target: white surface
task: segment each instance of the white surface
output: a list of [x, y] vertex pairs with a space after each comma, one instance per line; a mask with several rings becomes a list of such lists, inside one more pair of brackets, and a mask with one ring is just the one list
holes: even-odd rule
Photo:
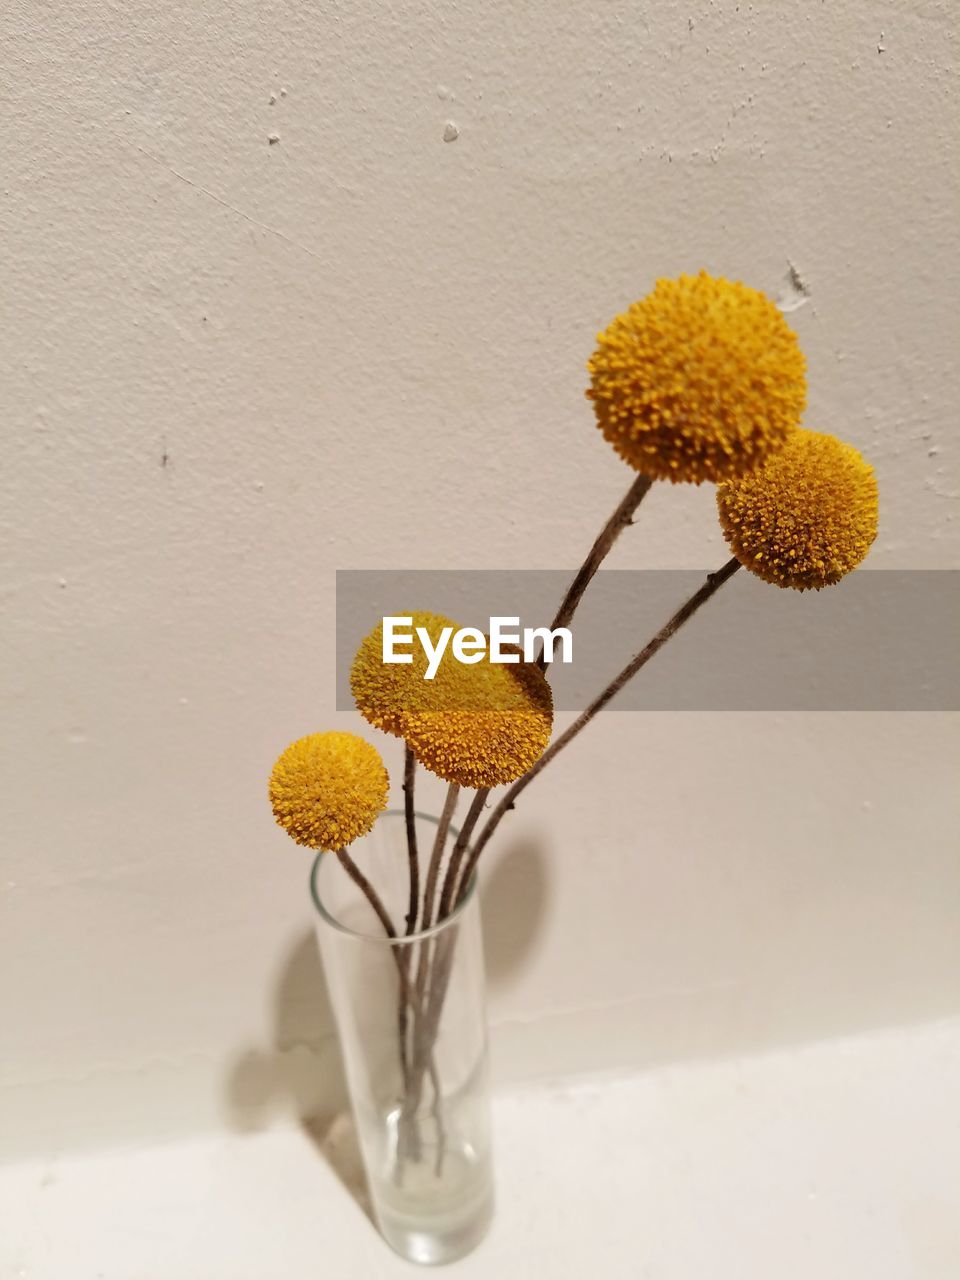
[[[167, 1135], [323, 1102], [331, 1044], [300, 942], [307, 931], [306, 861], [272, 825], [263, 794], [268, 765], [290, 738], [334, 723], [332, 636], [336, 567], [574, 567], [630, 479], [592, 424], [583, 370], [598, 327], [661, 275], [705, 267], [787, 297], [791, 263], [811, 291], [791, 316], [810, 362], [810, 424], [855, 441], [879, 468], [883, 524], [872, 567], [955, 567], [958, 243], [955, 6], [930, 0], [830, 4], [469, 2], [358, 3], [8, 0], [0, 17], [5, 144], [2, 150], [3, 356], [3, 871], [0, 880], [3, 1147], [10, 1154]], [[738, 1051], [956, 1011], [960, 1005], [960, 872], [955, 801], [955, 716], [608, 716], [526, 796], [487, 871], [492, 1006], [501, 1079]], [[713, 568], [724, 559], [710, 491], [661, 488], [615, 553], [614, 565]]]
[[[667, 1070], [608, 1085], [502, 1096], [497, 1102], [499, 1207], [493, 1230], [477, 1253], [451, 1270], [457, 1276], [527, 1280], [531, 1277], [677, 1280], [954, 1280], [960, 1271], [960, 1021], [731, 1063]], [[2, 1280], [253, 1280], [279, 1276], [332, 1276], [344, 1280], [413, 1276], [380, 1241], [358, 1203], [306, 1135], [285, 1128], [254, 1138], [212, 1138], [133, 1153], [114, 1153], [13, 1166], [0, 1173], [4, 1226], [0, 1242]], [[343, 1134], [334, 1144], [340, 1169], [353, 1181]]]

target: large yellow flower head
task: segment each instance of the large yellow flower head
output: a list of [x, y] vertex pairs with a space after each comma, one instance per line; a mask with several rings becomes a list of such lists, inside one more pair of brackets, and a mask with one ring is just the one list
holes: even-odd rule
[[534, 663], [500, 664], [485, 659], [476, 665], [464, 665], [447, 652], [434, 679], [433, 708], [409, 712], [404, 718], [404, 736], [419, 761], [442, 779], [470, 788], [488, 788], [510, 782], [524, 774], [542, 755], [549, 741], [553, 716], [552, 694], [545, 676]]
[[380, 755], [373, 746], [357, 736], [346, 732], [331, 731], [306, 736], [289, 745], [273, 766], [269, 784], [269, 797], [276, 820], [298, 844], [327, 851], [341, 850], [371, 830], [377, 817], [387, 805], [388, 776]]
[[834, 584], [863, 561], [875, 537], [878, 523], [878, 489], [874, 471], [856, 449], [832, 436], [803, 430], [795, 433], [787, 445], [753, 473], [717, 487], [717, 501], [722, 529], [736, 557], [754, 574], [779, 586], [805, 590]]
[[[533, 663], [492, 663], [486, 653], [478, 663], [460, 663], [448, 645], [432, 680], [425, 679], [428, 662], [422, 644], [413, 644], [411, 664], [384, 664], [382, 623], [362, 641], [351, 668], [351, 687], [359, 711], [371, 724], [404, 738], [422, 764], [444, 779], [471, 787], [490, 787], [519, 778], [540, 756], [548, 743], [552, 726], [552, 695], [544, 674]], [[439, 614], [412, 612], [412, 628], [424, 627], [435, 646], [444, 627], [459, 630], [457, 623]]]
[[[413, 661], [403, 664], [387, 664], [383, 662], [383, 626], [381, 622], [360, 644], [350, 671], [350, 685], [358, 710], [371, 725], [397, 736], [403, 736], [403, 716], [409, 712], [435, 705], [431, 683], [424, 680], [428, 662], [423, 646], [418, 644], [409, 651]], [[411, 617], [413, 633], [418, 628], [424, 628], [435, 646], [445, 626], [457, 631], [457, 624], [443, 615], [421, 611], [403, 615]]]
[[784, 443], [798, 424], [806, 399], [805, 362], [795, 335], [774, 303], [760, 291], [703, 273], [658, 281], [652, 293], [615, 318], [598, 339], [598, 345], [588, 365], [592, 385], [587, 393], [604, 436], [631, 466], [653, 479], [699, 483], [744, 475]]

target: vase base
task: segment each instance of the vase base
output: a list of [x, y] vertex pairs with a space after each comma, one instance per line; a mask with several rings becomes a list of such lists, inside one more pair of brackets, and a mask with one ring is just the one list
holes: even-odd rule
[[376, 1199], [377, 1225], [386, 1242], [405, 1259], [423, 1265], [442, 1265], [468, 1255], [484, 1238], [492, 1220], [493, 1208], [492, 1172], [489, 1159], [478, 1159], [471, 1150], [448, 1150], [444, 1159], [442, 1177], [437, 1176], [432, 1148], [424, 1148], [421, 1160], [405, 1162], [401, 1175], [379, 1185]]
[[381, 1234], [392, 1249], [406, 1260], [420, 1265], [433, 1266], [445, 1265], [463, 1258], [475, 1250], [487, 1233], [493, 1216], [493, 1202], [491, 1196], [478, 1214], [475, 1210], [468, 1221], [442, 1229], [441, 1224], [418, 1228], [381, 1216], [378, 1223]]

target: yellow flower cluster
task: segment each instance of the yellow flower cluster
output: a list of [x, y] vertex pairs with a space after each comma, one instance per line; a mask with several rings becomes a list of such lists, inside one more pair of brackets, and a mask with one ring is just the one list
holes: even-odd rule
[[273, 766], [269, 784], [269, 798], [276, 820], [298, 844], [327, 851], [339, 851], [369, 832], [386, 805], [389, 784], [387, 772], [377, 750], [358, 736], [345, 732], [332, 731], [305, 736], [288, 746]]
[[[382, 660], [382, 624], [361, 642], [351, 670], [351, 686], [358, 709], [371, 724], [404, 738], [422, 764], [445, 780], [469, 787], [491, 787], [509, 782], [524, 774], [547, 748], [552, 727], [552, 695], [544, 674], [532, 663], [492, 663], [486, 655], [478, 664], [463, 664], [447, 649], [432, 680], [424, 680], [427, 662], [422, 647], [415, 646], [412, 664], [385, 664]], [[434, 644], [445, 625], [458, 630], [458, 625], [442, 615], [411, 613], [414, 627], [426, 627]]]
[[787, 444], [751, 474], [717, 487], [717, 502], [722, 529], [735, 555], [752, 573], [775, 585], [803, 590], [834, 584], [864, 559], [876, 535], [878, 520], [878, 490], [874, 470], [855, 449], [832, 436], [803, 430], [795, 432]]
[[806, 400], [805, 361], [795, 336], [776, 306], [760, 291], [703, 273], [658, 281], [653, 291], [616, 318], [598, 338], [597, 348], [588, 365], [592, 385], [588, 391], [602, 434], [631, 466], [653, 479], [699, 483], [744, 475], [785, 442], [799, 422]]
[[[863, 561], [877, 533], [878, 495], [875, 473], [855, 449], [834, 437], [798, 428], [806, 399], [805, 362], [795, 335], [774, 303], [760, 291], [703, 273], [659, 280], [651, 293], [617, 316], [600, 336], [589, 363], [590, 397], [599, 429], [620, 455], [642, 476], [679, 482], [716, 482], [720, 524], [736, 559], [766, 582], [802, 590], [834, 584]], [[476, 663], [459, 662], [441, 633], [461, 629], [444, 615], [421, 611], [410, 614], [413, 632], [429, 636], [437, 670], [433, 672], [425, 644], [413, 644], [409, 663], [384, 663], [382, 622], [360, 643], [349, 680], [357, 707], [371, 725], [403, 738], [418, 760], [442, 779], [468, 788], [490, 788], [522, 778], [546, 751], [552, 730], [553, 702], [548, 680], [536, 664], [492, 662], [487, 649]], [[298, 844], [338, 852], [369, 831], [386, 805], [389, 779], [379, 754], [370, 744], [347, 732], [312, 734], [291, 744], [274, 764], [268, 793], [276, 820]], [[610, 550], [609, 526], [593, 549]]]

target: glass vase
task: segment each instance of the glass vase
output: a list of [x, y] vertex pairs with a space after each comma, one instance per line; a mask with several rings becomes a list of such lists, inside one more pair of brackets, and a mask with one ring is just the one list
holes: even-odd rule
[[[349, 855], [376, 890], [398, 936], [391, 940], [368, 899], [333, 854], [320, 854], [314, 863], [311, 881], [318, 939], [341, 1046], [353, 1114], [375, 1220], [384, 1239], [403, 1257], [422, 1264], [448, 1263], [470, 1252], [483, 1239], [492, 1215], [493, 1199], [484, 968], [478, 899], [472, 882], [459, 907], [438, 926], [404, 936], [409, 902], [409, 873], [406, 827], [402, 811], [383, 814], [369, 835], [350, 846]], [[436, 819], [418, 814], [415, 820], [422, 884], [437, 828]], [[448, 849], [458, 833], [451, 828]]]

